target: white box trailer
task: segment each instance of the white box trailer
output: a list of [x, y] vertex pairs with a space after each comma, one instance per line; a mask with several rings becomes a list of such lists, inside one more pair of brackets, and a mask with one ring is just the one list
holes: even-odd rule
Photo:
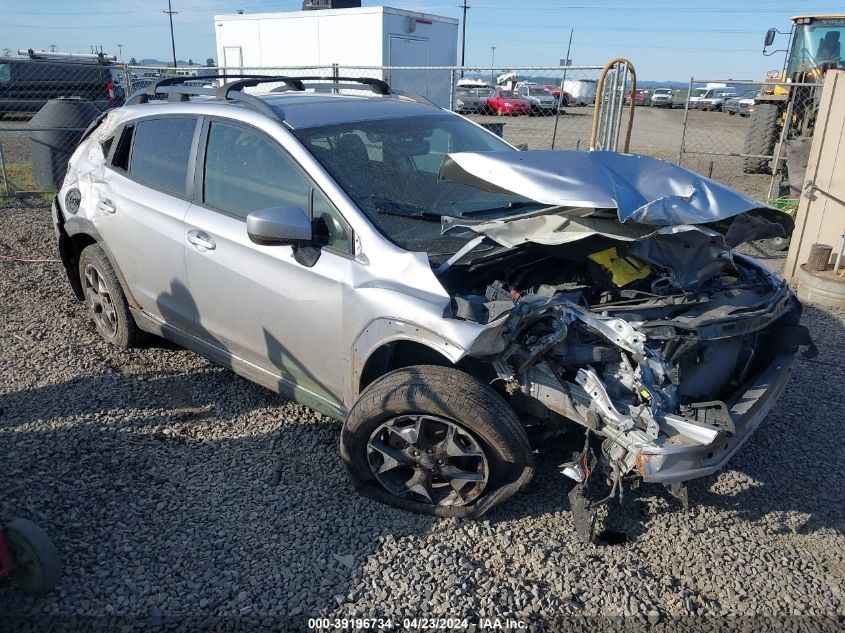
[[[446, 70], [372, 70], [364, 67], [395, 67], [456, 66], [457, 60], [458, 19], [382, 6], [353, 8], [273, 13], [215, 15], [215, 29], [218, 65], [230, 71], [253, 70], [260, 67], [315, 67], [336, 64], [361, 70], [341, 68], [341, 74], [375, 77], [386, 81], [396, 88], [419, 94], [444, 107], [449, 107], [452, 73]], [[330, 75], [332, 71], [325, 69], [320, 74]]]

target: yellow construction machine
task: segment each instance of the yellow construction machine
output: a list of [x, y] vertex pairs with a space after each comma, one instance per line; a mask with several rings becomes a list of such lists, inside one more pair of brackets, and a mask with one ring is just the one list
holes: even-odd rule
[[[821, 83], [826, 72], [831, 69], [845, 68], [842, 47], [845, 42], [845, 15], [804, 15], [793, 17], [787, 48], [767, 53], [766, 49], [772, 46], [778, 34], [788, 34], [773, 28], [766, 32], [763, 51], [764, 55], [772, 55], [780, 51], [787, 54], [781, 71], [770, 71], [752, 111], [744, 148], [745, 159], [744, 166], [745, 173], [768, 173], [773, 167], [771, 157], [781, 136], [786, 140], [797, 138], [810, 139], [815, 125], [821, 91], [816, 85]], [[808, 147], [798, 154], [809, 153]], [[788, 129], [784, 132], [783, 127], [788, 124]]]

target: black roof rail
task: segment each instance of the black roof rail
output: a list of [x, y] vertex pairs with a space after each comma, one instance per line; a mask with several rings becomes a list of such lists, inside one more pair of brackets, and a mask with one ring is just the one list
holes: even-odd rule
[[[243, 92], [244, 88], [256, 86], [263, 83], [284, 83], [287, 89], [298, 91], [305, 91], [305, 81], [320, 81], [331, 85], [348, 84], [361, 84], [370, 88], [375, 94], [386, 96], [393, 94], [406, 96], [400, 92], [393, 92], [388, 83], [378, 79], [363, 77], [338, 77], [302, 76], [298, 77], [262, 75], [217, 75], [178, 76], [162, 78], [130, 96], [125, 105], [144, 104], [157, 95], [167, 95], [169, 101], [187, 101], [190, 96], [212, 96], [219, 100], [234, 100], [274, 118], [285, 119], [282, 113], [270, 106], [263, 100], [253, 95]], [[196, 87], [181, 85], [189, 81], [202, 81], [214, 79], [233, 79], [219, 88]]]

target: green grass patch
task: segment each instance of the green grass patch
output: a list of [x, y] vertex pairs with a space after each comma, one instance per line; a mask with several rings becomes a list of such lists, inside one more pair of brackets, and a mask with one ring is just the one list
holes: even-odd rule
[[[6, 177], [8, 180], [8, 194], [6, 184], [3, 180], [3, 174], [0, 170], [0, 202], [8, 202], [23, 195], [29, 197], [37, 197], [42, 198], [47, 202], [51, 201], [56, 192], [52, 191], [46, 191], [42, 193], [33, 193], [39, 190], [35, 182], [32, 167], [29, 163], [6, 163], [5, 168]], [[26, 192], [28, 193], [22, 194], [18, 192]]]

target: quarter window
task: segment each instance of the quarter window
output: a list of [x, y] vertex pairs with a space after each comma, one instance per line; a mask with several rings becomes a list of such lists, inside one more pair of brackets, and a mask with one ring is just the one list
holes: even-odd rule
[[[134, 130], [134, 125], [128, 125], [123, 128], [112, 159], [112, 165], [117, 168], [128, 171], [129, 163], [129, 158]], [[104, 155], [107, 155], [107, 151], [104, 147]]]
[[271, 207], [292, 206], [301, 208], [307, 212], [310, 207], [310, 184], [290, 159], [272, 142], [258, 134], [242, 127], [212, 121], [208, 138], [204, 177], [204, 203], [237, 217], [244, 218], [254, 211]]
[[137, 123], [132, 146], [129, 167], [129, 175], [137, 181], [165, 191], [184, 196], [186, 192], [187, 173], [193, 138], [197, 121], [192, 118], [163, 118], [143, 120]]

